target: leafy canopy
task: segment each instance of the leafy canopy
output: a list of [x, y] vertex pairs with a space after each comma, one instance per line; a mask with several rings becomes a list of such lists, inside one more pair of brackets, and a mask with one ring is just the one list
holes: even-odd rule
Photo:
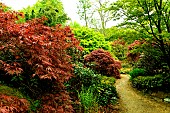
[[48, 20], [45, 21], [45, 25], [50, 26], [55, 26], [57, 24], [63, 24], [69, 19], [64, 11], [63, 5], [61, 1], [59, 0], [38, 0], [38, 2], [32, 6], [30, 8], [30, 6], [20, 11], [23, 11], [25, 14], [25, 20], [29, 20], [35, 18], [39, 18], [45, 16]]

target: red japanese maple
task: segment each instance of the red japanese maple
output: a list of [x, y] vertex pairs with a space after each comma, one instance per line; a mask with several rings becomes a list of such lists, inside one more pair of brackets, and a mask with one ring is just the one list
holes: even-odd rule
[[[28, 68], [32, 71], [30, 77], [39, 77], [40, 80], [47, 80], [47, 82], [51, 82], [55, 84], [54, 85], [53, 90], [57, 89], [57, 92], [64, 90], [63, 82], [68, 80], [72, 75], [72, 70], [73, 70], [71, 62], [71, 57], [67, 53], [67, 49], [74, 48], [81, 49], [78, 42], [72, 33], [69, 27], [62, 27], [61, 25], [57, 25], [53, 27], [44, 26], [43, 24], [46, 19], [45, 17], [38, 19], [34, 19], [24, 23], [17, 24], [16, 22], [19, 17], [23, 17], [22, 13], [15, 12], [13, 11], [5, 12], [2, 10], [0, 10], [0, 56], [1, 54], [0, 61], [0, 71], [6, 72], [6, 76], [10, 75], [15, 76], [22, 75]], [[53, 105], [54, 109], [58, 109], [58, 107], [54, 106]], [[69, 96], [66, 97], [69, 99]], [[60, 97], [60, 95], [57, 96]]]
[[[85, 60], [85, 65], [88, 66], [89, 66], [101, 73], [105, 75], [112, 76], [116, 78], [120, 78], [120, 74], [119, 70], [121, 67], [121, 62], [119, 61], [114, 60], [109, 52], [105, 51], [102, 49], [97, 49], [99, 50], [95, 50], [93, 51], [85, 57], [84, 62]], [[91, 63], [90, 65], [88, 64]]]

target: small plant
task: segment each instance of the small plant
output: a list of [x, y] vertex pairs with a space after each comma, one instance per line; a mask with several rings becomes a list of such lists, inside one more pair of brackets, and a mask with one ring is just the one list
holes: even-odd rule
[[82, 85], [82, 90], [81, 91], [78, 95], [79, 98], [82, 106], [84, 109], [84, 113], [93, 113], [94, 111], [97, 112], [98, 111], [98, 107], [96, 99], [97, 98], [94, 94], [94, 89], [91, 87], [90, 87], [87, 89], [85, 89]]
[[132, 71], [130, 71], [129, 75], [130, 73], [131, 79], [131, 80], [139, 76], [146, 76], [146, 72], [145, 69], [137, 68], [133, 69]]

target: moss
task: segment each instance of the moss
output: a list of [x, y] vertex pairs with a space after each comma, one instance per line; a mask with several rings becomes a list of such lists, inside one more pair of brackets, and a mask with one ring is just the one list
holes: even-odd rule
[[24, 98], [24, 95], [16, 89], [8, 87], [9, 86], [0, 85], [0, 94], [3, 94], [9, 96], [15, 96], [19, 98]]

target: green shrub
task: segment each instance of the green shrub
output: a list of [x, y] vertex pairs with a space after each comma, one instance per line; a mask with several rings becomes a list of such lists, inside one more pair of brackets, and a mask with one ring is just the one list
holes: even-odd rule
[[103, 84], [114, 85], [115, 81], [116, 82], [114, 77], [112, 77], [102, 76], [101, 83]]
[[[151, 42], [151, 44], [143, 44], [141, 47], [142, 51], [142, 55], [141, 55], [139, 60], [135, 63], [135, 67], [142, 68], [146, 70], [149, 75], [154, 75], [164, 73], [169, 73], [169, 69], [167, 63], [167, 62], [164, 58], [164, 56], [161, 50], [160, 49], [155, 43]], [[166, 48], [167, 54], [169, 50], [167, 49], [170, 48], [170, 44], [166, 44], [165, 45]], [[168, 43], [168, 41], [166, 42]]]
[[151, 90], [154, 91], [170, 91], [169, 87], [170, 85], [170, 75], [157, 75], [153, 76], [139, 76], [133, 79], [132, 81], [132, 85], [138, 89], [141, 89], [147, 91]]
[[114, 40], [112, 43], [112, 48], [113, 50], [112, 51], [115, 56], [120, 60], [125, 60], [127, 51], [127, 46], [124, 40], [120, 38], [121, 39]]
[[99, 74], [95, 74], [95, 73], [92, 69], [88, 68], [85, 68], [83, 64], [81, 63], [76, 63], [74, 66], [74, 72], [75, 76], [70, 79], [66, 84], [66, 85], [69, 91], [70, 90], [76, 92], [76, 91], [80, 91], [82, 86], [87, 89], [92, 86], [96, 86], [96, 85], [100, 84], [101, 80], [101, 75]]
[[130, 73], [131, 79], [133, 79], [139, 76], [146, 76], [146, 71], [144, 69], [138, 68], [133, 69], [132, 71], [130, 71], [129, 75]]
[[105, 84], [102, 83], [100, 84], [96, 87], [96, 89], [95, 93], [97, 97], [97, 101], [99, 105], [104, 106], [111, 104], [114, 104], [117, 100], [118, 97], [116, 89], [113, 85]]
[[80, 45], [84, 48], [85, 54], [87, 54], [93, 51], [94, 50], [98, 49], [99, 48], [103, 48], [101, 49], [108, 50], [110, 52], [112, 51], [111, 44], [110, 45], [109, 41], [105, 41], [105, 39], [104, 35], [99, 32], [97, 32], [94, 30], [89, 28], [83, 27], [76, 27], [78, 28], [73, 28], [73, 31], [76, 38], [80, 40]]

